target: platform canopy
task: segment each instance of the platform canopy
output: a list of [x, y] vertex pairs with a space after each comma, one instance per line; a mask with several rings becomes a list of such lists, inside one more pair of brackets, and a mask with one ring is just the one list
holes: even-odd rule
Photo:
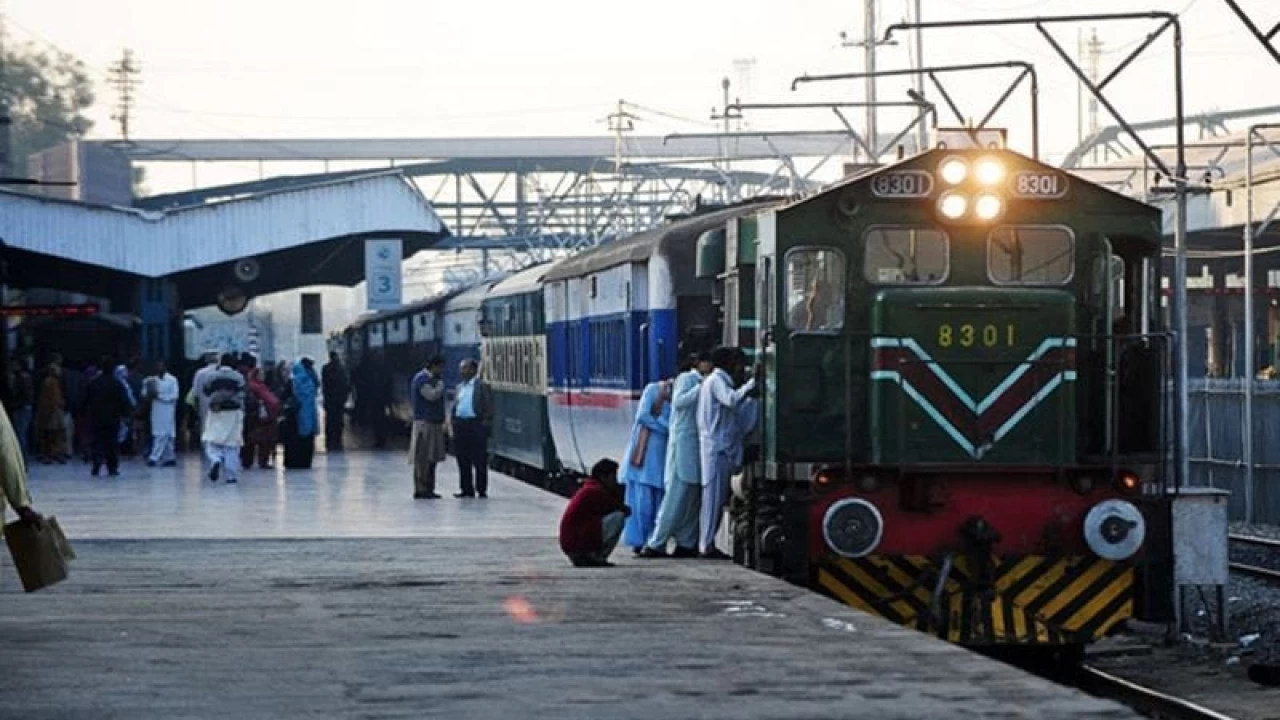
[[[377, 237], [402, 238], [405, 258], [430, 247], [449, 233], [429, 201], [399, 171], [381, 171], [340, 180], [161, 211], [85, 204], [0, 189], [0, 249], [8, 266], [8, 282], [14, 286], [64, 289], [117, 299], [136, 285], [128, 279], [170, 279], [176, 282], [183, 306], [192, 307], [212, 303], [219, 291], [234, 283], [252, 296], [308, 285], [353, 285], [364, 279], [363, 239]], [[235, 272], [238, 262], [252, 259], [254, 280]]]

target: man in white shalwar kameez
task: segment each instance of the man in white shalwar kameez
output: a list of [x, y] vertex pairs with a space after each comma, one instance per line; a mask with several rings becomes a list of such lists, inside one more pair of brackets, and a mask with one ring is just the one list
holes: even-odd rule
[[176, 464], [174, 445], [176, 434], [176, 407], [180, 392], [177, 379], [168, 373], [164, 361], [157, 361], [155, 376], [147, 380], [144, 385], [151, 401], [150, 418], [152, 441], [152, 447], [147, 463], [150, 467], [159, 464], [170, 467]]
[[246, 383], [243, 376], [235, 367], [236, 357], [230, 353], [222, 356], [221, 364], [205, 380], [203, 393], [208, 399], [208, 413], [202, 438], [210, 464], [209, 481], [216, 482], [225, 473], [226, 484], [237, 483], [240, 466], [240, 449], [243, 443], [243, 426]]
[[704, 378], [712, 369], [710, 354], [705, 352], [690, 357], [673, 382], [669, 434], [664, 473], [665, 492], [658, 510], [654, 530], [640, 555], [648, 558], [667, 557], [666, 549], [670, 540], [675, 539], [676, 547], [670, 557], [692, 557], [697, 555], [698, 513], [702, 493], [697, 415], [699, 388]]
[[208, 448], [204, 447], [203, 434], [207, 424], [208, 404], [208, 397], [204, 392], [205, 385], [210, 376], [217, 370], [219, 363], [218, 353], [206, 352], [204, 356], [204, 365], [194, 375], [191, 389], [189, 393], [188, 405], [194, 405], [199, 419], [199, 428], [202, 438], [201, 442], [204, 452], [208, 455]]
[[728, 498], [730, 478], [735, 468], [737, 448], [741, 443], [742, 436], [737, 419], [737, 411], [743, 400], [755, 387], [755, 377], [751, 378], [740, 388], [734, 391], [732, 378], [737, 364], [737, 356], [734, 348], [720, 347], [713, 354], [712, 360], [716, 369], [701, 384], [697, 411], [703, 488], [699, 550], [701, 557], [711, 559], [725, 559], [729, 556], [717, 548], [714, 543]]

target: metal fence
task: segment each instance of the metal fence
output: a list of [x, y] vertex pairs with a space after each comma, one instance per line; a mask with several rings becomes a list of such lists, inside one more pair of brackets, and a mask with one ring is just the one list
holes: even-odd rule
[[1280, 381], [1255, 381], [1252, 437], [1254, 469], [1251, 493], [1247, 492], [1243, 459], [1243, 423], [1244, 381], [1240, 379], [1199, 379], [1189, 383], [1190, 484], [1230, 490], [1229, 513], [1231, 520], [1280, 525]]

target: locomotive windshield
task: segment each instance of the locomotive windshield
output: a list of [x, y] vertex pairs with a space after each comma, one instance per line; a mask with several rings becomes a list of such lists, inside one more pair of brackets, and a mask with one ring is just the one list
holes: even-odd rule
[[948, 273], [949, 257], [949, 244], [947, 235], [939, 230], [905, 227], [873, 227], [864, 234], [864, 275], [867, 281], [873, 284], [912, 285], [931, 285], [944, 283]]
[[845, 257], [840, 251], [827, 248], [798, 248], [787, 253], [786, 287], [788, 328], [797, 332], [839, 332], [844, 324], [845, 281]]
[[988, 274], [993, 283], [1001, 285], [1064, 285], [1072, 278], [1074, 266], [1074, 237], [1068, 228], [1053, 226], [1004, 226], [995, 229], [988, 239]]

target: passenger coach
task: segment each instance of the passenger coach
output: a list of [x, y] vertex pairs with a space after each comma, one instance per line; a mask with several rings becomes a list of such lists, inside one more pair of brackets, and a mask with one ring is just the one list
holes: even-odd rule
[[712, 295], [714, 281], [694, 275], [698, 236], [763, 206], [759, 201], [678, 219], [662, 227], [602, 246], [558, 263], [543, 277], [549, 371], [548, 410], [554, 443], [564, 467], [584, 475], [599, 457], [623, 457], [641, 392], [648, 382], [673, 377], [681, 353], [710, 348], [719, 340], [718, 315]]
[[[445, 377], [446, 388], [453, 389], [460, 381], [459, 368], [461, 361], [468, 359], [479, 362], [481, 340], [479, 323], [482, 303], [491, 288], [506, 276], [502, 274], [488, 278], [450, 298], [442, 308], [443, 333], [442, 352], [446, 364]], [[419, 369], [426, 357], [419, 359]]]
[[492, 286], [482, 303], [480, 325], [482, 375], [494, 390], [495, 422], [489, 445], [495, 469], [527, 481], [545, 485], [556, 482], [561, 471], [548, 421], [546, 327], [541, 280], [550, 267], [544, 264], [523, 270]]

